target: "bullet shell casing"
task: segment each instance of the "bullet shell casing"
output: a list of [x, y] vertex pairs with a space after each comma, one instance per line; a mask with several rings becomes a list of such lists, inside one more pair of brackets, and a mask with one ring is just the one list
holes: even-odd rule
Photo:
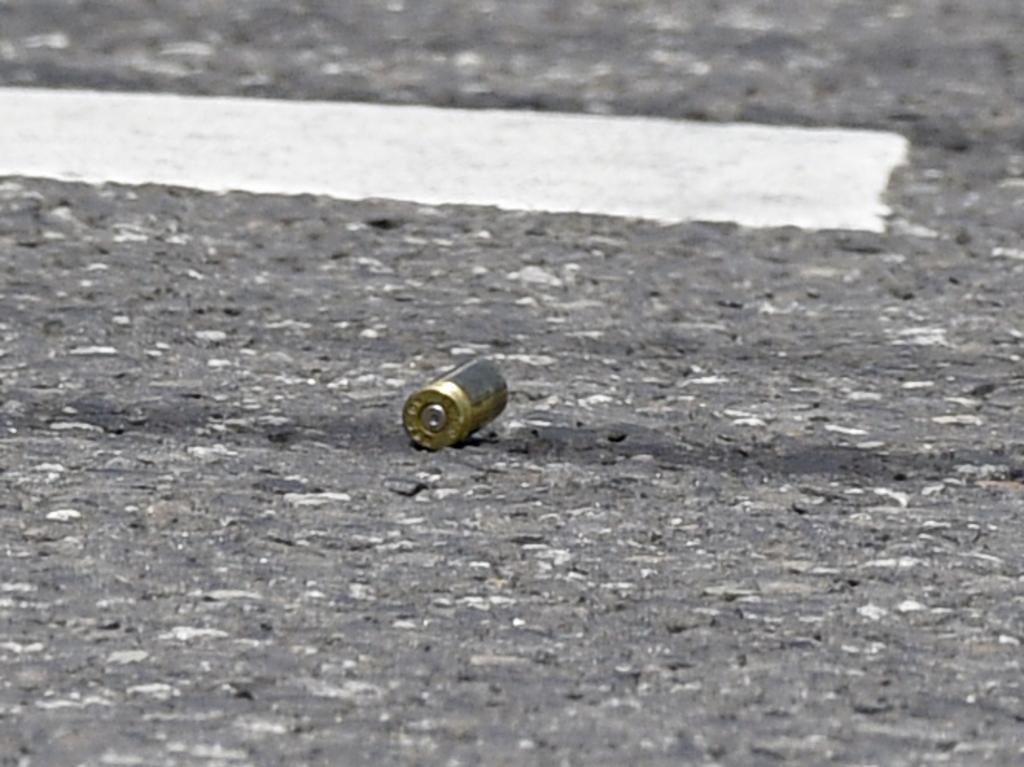
[[424, 447], [435, 450], [462, 442], [471, 434], [497, 417], [507, 404], [507, 386], [500, 372], [494, 364], [485, 359], [476, 359], [454, 369], [412, 394], [406, 401], [403, 411], [403, 422], [406, 430], [413, 441]]

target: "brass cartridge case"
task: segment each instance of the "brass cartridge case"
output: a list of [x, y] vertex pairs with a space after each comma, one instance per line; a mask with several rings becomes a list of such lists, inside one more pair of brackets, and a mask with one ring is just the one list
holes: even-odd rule
[[436, 450], [462, 442], [472, 433], [496, 418], [506, 406], [508, 396], [506, 383], [497, 367], [487, 359], [478, 358], [457, 367], [415, 392], [406, 400], [403, 412], [404, 427], [413, 441], [424, 448]]

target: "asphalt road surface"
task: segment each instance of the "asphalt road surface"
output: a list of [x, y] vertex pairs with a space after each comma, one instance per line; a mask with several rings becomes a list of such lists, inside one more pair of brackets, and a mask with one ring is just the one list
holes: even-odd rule
[[[535, 765], [1008, 765], [1024, 763], [1024, 44], [1024, 8], [1017, 0], [588, 2], [302, 2], [0, 1], [0, 84], [563, 110], [895, 130], [912, 140], [911, 162], [896, 173], [886, 200], [894, 211], [885, 234], [684, 224], [411, 204], [0, 179], [0, 761], [4, 767], [340, 764]], [[398, 424], [404, 395], [439, 371], [479, 353], [498, 361], [513, 392], [507, 414], [463, 448], [435, 453], [413, 450]]]

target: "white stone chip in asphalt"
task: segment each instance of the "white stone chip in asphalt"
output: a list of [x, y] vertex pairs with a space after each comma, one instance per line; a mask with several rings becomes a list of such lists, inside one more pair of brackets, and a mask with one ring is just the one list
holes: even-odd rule
[[322, 195], [344, 199], [389, 198], [427, 204], [470, 204], [517, 210], [591, 213], [674, 222], [694, 220], [732, 222], [755, 227], [792, 225], [810, 229], [839, 228], [883, 231], [888, 208], [882, 199], [892, 171], [907, 159], [908, 142], [898, 134], [872, 131], [706, 123], [651, 118], [361, 104], [11, 88], [0, 88], [0, 176], [25, 176], [94, 183], [165, 184], [214, 191]]

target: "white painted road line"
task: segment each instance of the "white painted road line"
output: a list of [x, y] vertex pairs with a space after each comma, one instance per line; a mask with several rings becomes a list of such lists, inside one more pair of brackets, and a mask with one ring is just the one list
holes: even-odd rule
[[674, 222], [688, 220], [731, 221], [746, 225], [883, 230], [888, 209], [881, 199], [893, 170], [907, 159], [908, 142], [897, 134], [852, 130], [709, 124], [661, 119], [356, 104], [0, 88], [0, 175], [18, 175], [95, 183], [167, 184], [213, 191], [324, 195], [342, 199], [389, 198], [431, 204], [491, 205], [509, 209], [594, 213]]

